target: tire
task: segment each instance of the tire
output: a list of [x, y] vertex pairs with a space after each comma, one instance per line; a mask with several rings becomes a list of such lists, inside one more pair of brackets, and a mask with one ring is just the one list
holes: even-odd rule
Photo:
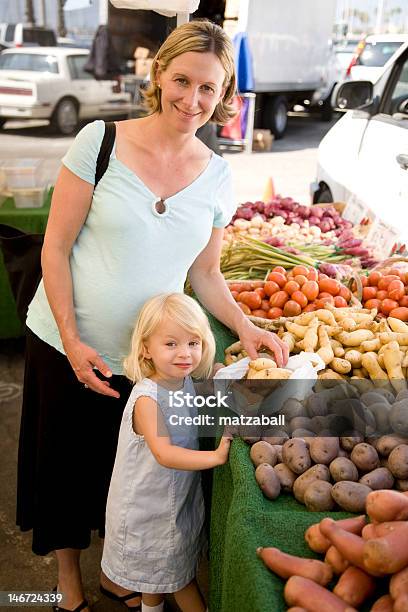
[[2, 129], [7, 121], [9, 119], [5, 118], [0, 118], [0, 129]]
[[52, 129], [63, 135], [70, 135], [74, 133], [78, 126], [79, 121], [78, 116], [78, 105], [74, 99], [68, 98], [63, 98], [58, 104], [53, 113], [51, 120], [51, 125]]
[[270, 129], [274, 135], [276, 139], [280, 139], [283, 137], [287, 127], [287, 117], [288, 105], [285, 96], [277, 96], [275, 97], [270, 97], [266, 103], [265, 114], [265, 120], [266, 127]]
[[332, 120], [333, 116], [333, 109], [331, 103], [331, 93], [324, 101], [320, 109], [320, 117], [323, 122], [328, 122]]
[[328, 186], [324, 185], [318, 193], [315, 201], [314, 204], [332, 203], [333, 201], [333, 197], [331, 192]]

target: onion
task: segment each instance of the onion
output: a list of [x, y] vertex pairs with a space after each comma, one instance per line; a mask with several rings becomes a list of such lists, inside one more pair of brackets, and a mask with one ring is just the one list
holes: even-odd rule
[[323, 209], [318, 206], [313, 206], [312, 213], [312, 214], [314, 217], [318, 217], [320, 219], [323, 217], [324, 213], [324, 209]]

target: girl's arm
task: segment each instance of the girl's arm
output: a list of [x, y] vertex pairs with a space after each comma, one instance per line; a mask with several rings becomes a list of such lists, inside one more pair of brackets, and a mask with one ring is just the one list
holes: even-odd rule
[[58, 327], [64, 349], [68, 359], [79, 381], [86, 384], [92, 389], [102, 394], [119, 397], [118, 393], [109, 387], [108, 383], [99, 379], [93, 371], [94, 365], [104, 376], [111, 376], [109, 369], [94, 349], [81, 342], [76, 323], [73, 302], [73, 294], [72, 281], [69, 259], [72, 247], [86, 219], [91, 204], [94, 186], [86, 181], [78, 177], [63, 165], [55, 186], [41, 257], [44, 284], [46, 295]]
[[258, 355], [257, 351], [263, 346], [269, 348], [274, 355], [278, 366], [286, 365], [289, 355], [288, 347], [276, 334], [263, 330], [253, 325], [240, 309], [231, 295], [220, 269], [220, 260], [223, 236], [223, 228], [213, 228], [211, 237], [206, 247], [197, 257], [189, 271], [189, 277], [192, 287], [200, 302], [219, 320], [232, 329], [236, 331], [246, 351], [251, 359], [256, 359]]
[[218, 447], [215, 451], [202, 451], [184, 448], [172, 444], [168, 435], [158, 435], [159, 427], [161, 432], [167, 431], [166, 427], [156, 402], [150, 397], [143, 396], [137, 399], [133, 413], [133, 428], [138, 434], [143, 435], [148, 446], [159, 464], [165, 467], [182, 470], [201, 470], [211, 468], [226, 463], [228, 456], [231, 439], [223, 436]]

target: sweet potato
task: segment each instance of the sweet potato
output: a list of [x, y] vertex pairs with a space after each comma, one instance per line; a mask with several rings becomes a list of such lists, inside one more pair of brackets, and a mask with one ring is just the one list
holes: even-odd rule
[[311, 464], [311, 459], [305, 440], [298, 438], [290, 439], [285, 442], [283, 446], [282, 453], [283, 461], [291, 470], [297, 474], [301, 474], [310, 468]]
[[370, 573], [375, 572], [382, 574], [392, 574], [399, 571], [408, 565], [408, 521], [406, 526], [402, 526], [386, 535], [385, 536], [369, 540], [364, 543], [363, 558], [364, 565]]
[[287, 609], [287, 612], [309, 612], [306, 609], [298, 606], [294, 606]]
[[255, 443], [251, 448], [250, 452], [250, 456], [251, 460], [255, 467], [257, 467], [261, 464], [266, 463], [272, 466], [276, 464], [277, 459], [275, 450], [272, 445], [265, 441], [261, 440], [261, 441]]
[[343, 509], [349, 512], [364, 512], [365, 510], [367, 496], [373, 491], [369, 487], [363, 484], [349, 481], [340, 481], [335, 484], [332, 489], [332, 495], [337, 504]]
[[[330, 546], [330, 541], [321, 534], [320, 528], [318, 523], [317, 523], [310, 526], [305, 532], [305, 539], [309, 546], [314, 552], [325, 553]], [[343, 528], [345, 530], [358, 535], [361, 533], [365, 523], [365, 515], [336, 521], [336, 524]]]
[[282, 578], [288, 578], [295, 575], [310, 579], [325, 587], [332, 579], [333, 575], [332, 569], [325, 563], [321, 561], [294, 556], [283, 552], [277, 548], [269, 547], [259, 547], [256, 552], [268, 568]]
[[284, 591], [285, 602], [290, 606], [299, 606], [304, 607], [308, 610], [313, 610], [313, 612], [355, 612], [357, 611], [348, 604], [325, 588], [310, 580], [299, 576], [292, 576], [286, 583]]
[[402, 594], [394, 601], [393, 612], [407, 612], [408, 608], [408, 594]]
[[399, 520], [404, 520], [408, 519], [408, 498], [404, 493], [391, 490], [379, 490], [369, 493], [366, 499], [366, 511], [372, 522], [381, 522]]
[[349, 565], [349, 561], [344, 558], [340, 553], [334, 545], [330, 545], [326, 553], [325, 558], [325, 562], [331, 566], [335, 574], [340, 575], [346, 570]]
[[406, 521], [386, 521], [386, 522], [374, 524], [375, 523], [369, 523], [373, 528], [371, 538], [376, 538], [384, 536], [407, 524]]
[[408, 593], [408, 567], [407, 567], [392, 575], [390, 582], [390, 593], [393, 599], [395, 600], [400, 596], [404, 594], [407, 595]]
[[333, 593], [337, 595], [347, 603], [355, 607], [360, 606], [366, 599], [372, 595], [375, 589], [375, 583], [374, 579], [362, 570], [356, 567], [350, 566], [344, 572], [341, 576], [333, 591]]
[[388, 594], [384, 595], [377, 600], [372, 607], [370, 611], [371, 612], [393, 612], [393, 607], [394, 603], [392, 597]]
[[329, 539], [331, 543], [335, 546], [341, 555], [352, 564], [364, 570], [363, 555], [364, 541], [360, 536], [350, 533], [338, 526], [335, 521], [329, 518], [324, 518], [320, 523], [320, 529], [322, 534]]
[[361, 535], [364, 541], [377, 537], [376, 528], [375, 530], [376, 526], [374, 523], [370, 523], [366, 525], [365, 525], [361, 533]]

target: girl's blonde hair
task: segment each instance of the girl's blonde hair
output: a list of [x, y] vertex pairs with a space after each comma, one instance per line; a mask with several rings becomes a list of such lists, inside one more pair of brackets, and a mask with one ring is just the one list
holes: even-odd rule
[[225, 71], [225, 77], [223, 85], [225, 92], [223, 97], [216, 106], [210, 121], [223, 125], [227, 123], [237, 114], [230, 102], [236, 90], [236, 83], [233, 46], [230, 39], [221, 27], [207, 20], [197, 20], [182, 25], [173, 30], [161, 46], [153, 60], [150, 76], [150, 86], [142, 93], [149, 113], [162, 112], [161, 101], [161, 91], [156, 81], [156, 72], [159, 67], [162, 72], [166, 70], [173, 59], [186, 52], [197, 52], [201, 53], [212, 52], [218, 57]]
[[161, 294], [152, 298], [145, 303], [140, 312], [132, 336], [130, 354], [124, 359], [124, 374], [135, 383], [152, 375], [155, 371], [152, 361], [145, 357], [145, 342], [157, 328], [163, 320], [167, 316], [177, 323], [185, 330], [199, 336], [202, 342], [202, 357], [199, 365], [192, 374], [195, 378], [208, 377], [212, 370], [215, 353], [215, 342], [206, 315], [197, 302], [190, 297], [180, 293]]

